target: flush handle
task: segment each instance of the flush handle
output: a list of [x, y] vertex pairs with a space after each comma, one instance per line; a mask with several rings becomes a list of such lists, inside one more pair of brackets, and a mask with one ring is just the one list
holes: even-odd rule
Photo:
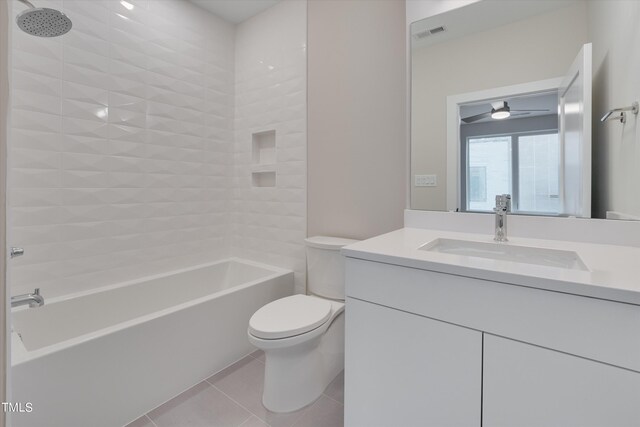
[[21, 256], [25, 255], [24, 254], [24, 249], [22, 248], [16, 247], [12, 247], [10, 250], [10, 257], [13, 258]]

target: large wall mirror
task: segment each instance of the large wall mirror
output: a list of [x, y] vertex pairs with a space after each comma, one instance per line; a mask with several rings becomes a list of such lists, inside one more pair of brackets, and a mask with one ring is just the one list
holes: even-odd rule
[[585, 217], [640, 220], [640, 134], [637, 105], [640, 94], [640, 3], [636, 0], [522, 0], [518, 1], [483, 0], [412, 23], [410, 27], [411, 55], [411, 209], [471, 212], [492, 212], [497, 194], [511, 194], [513, 214]]

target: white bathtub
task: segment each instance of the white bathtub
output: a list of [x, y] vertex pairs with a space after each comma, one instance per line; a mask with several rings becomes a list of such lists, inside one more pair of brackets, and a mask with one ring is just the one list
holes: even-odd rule
[[118, 427], [124, 425], [254, 350], [247, 340], [247, 325], [252, 314], [266, 303], [293, 293], [293, 275], [291, 271], [237, 259], [228, 259], [62, 298], [47, 300], [45, 306], [13, 311], [12, 356], [12, 402], [32, 402], [33, 412], [12, 415], [12, 427]]

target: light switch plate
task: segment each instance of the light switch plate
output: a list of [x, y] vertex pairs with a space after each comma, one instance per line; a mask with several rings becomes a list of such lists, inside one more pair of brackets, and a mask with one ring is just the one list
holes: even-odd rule
[[415, 186], [418, 187], [433, 187], [437, 186], [437, 176], [435, 175], [415, 175]]

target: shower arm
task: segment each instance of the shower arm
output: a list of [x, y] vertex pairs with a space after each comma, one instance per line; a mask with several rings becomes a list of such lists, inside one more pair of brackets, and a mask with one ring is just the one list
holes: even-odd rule
[[31, 8], [35, 9], [36, 8], [30, 1], [26, 0], [17, 0], [24, 4], [30, 7]]

